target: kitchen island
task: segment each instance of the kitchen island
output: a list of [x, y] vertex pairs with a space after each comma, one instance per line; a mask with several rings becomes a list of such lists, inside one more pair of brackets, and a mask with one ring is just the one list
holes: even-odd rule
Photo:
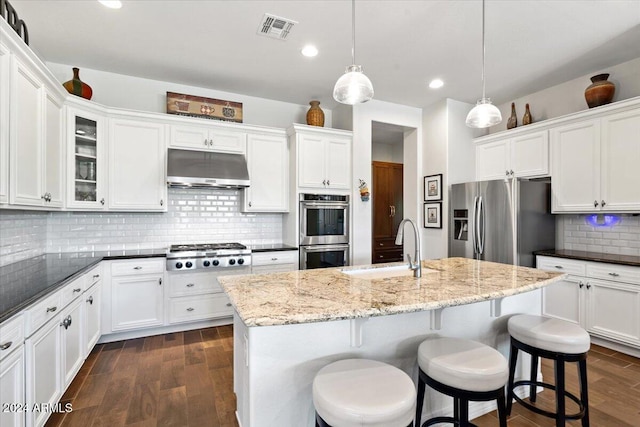
[[[508, 356], [507, 318], [511, 313], [541, 313], [540, 288], [563, 278], [565, 274], [461, 258], [422, 261], [422, 278], [416, 278], [399, 263], [389, 265], [363, 266], [269, 274], [221, 277], [220, 281], [234, 308], [234, 389], [237, 399], [237, 415], [241, 427], [282, 426], [314, 426], [314, 412], [311, 394], [311, 384], [317, 371], [333, 361], [355, 357], [380, 360], [401, 368], [413, 378], [417, 377], [416, 353], [419, 345], [428, 335], [436, 334], [474, 339], [492, 346]], [[440, 415], [450, 410], [452, 402], [428, 390], [424, 417]], [[471, 404], [470, 415], [476, 416], [491, 410], [494, 402]], [[527, 358], [518, 368], [527, 373], [529, 364]]]

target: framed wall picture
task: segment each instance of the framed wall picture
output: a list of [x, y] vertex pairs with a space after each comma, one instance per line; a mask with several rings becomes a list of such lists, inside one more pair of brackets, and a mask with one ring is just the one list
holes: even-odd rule
[[442, 201], [442, 174], [424, 176], [424, 201]]
[[429, 203], [424, 203], [424, 228], [435, 228], [442, 229], [442, 202], [431, 202]]

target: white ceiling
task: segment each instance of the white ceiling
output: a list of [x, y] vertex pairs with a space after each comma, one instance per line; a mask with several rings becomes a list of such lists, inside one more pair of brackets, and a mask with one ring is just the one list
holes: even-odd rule
[[[301, 104], [317, 98], [327, 108], [333, 108], [332, 90], [336, 80], [351, 62], [351, 4], [350, 0], [246, 1], [174, 1], [122, 0], [124, 5], [120, 10], [107, 9], [94, 0], [9, 0], [29, 28], [31, 46], [45, 61], [209, 88]], [[486, 73], [487, 95], [499, 104], [536, 91], [640, 56], [640, 0], [486, 0]], [[399, 1], [356, 0], [356, 62], [361, 64], [374, 85], [375, 99], [418, 107], [425, 107], [446, 97], [472, 103], [481, 97], [481, 0], [444, 1], [428, 0]], [[298, 21], [286, 41], [257, 36], [257, 28], [265, 12]], [[307, 43], [314, 43], [321, 53], [315, 58], [304, 58], [299, 51]], [[428, 89], [427, 82], [436, 77], [442, 78], [446, 85], [438, 90]]]

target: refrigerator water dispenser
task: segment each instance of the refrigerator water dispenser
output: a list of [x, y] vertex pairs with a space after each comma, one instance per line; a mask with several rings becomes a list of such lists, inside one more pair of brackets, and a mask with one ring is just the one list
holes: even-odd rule
[[454, 237], [453, 235], [454, 240], [468, 240], [468, 210], [464, 209], [465, 210], [454, 210]]

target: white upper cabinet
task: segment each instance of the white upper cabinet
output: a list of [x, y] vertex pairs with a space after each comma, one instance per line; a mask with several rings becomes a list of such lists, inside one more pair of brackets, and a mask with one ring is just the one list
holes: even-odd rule
[[10, 111], [9, 133], [10, 173], [10, 204], [53, 208], [61, 208], [64, 204], [64, 150], [62, 128], [62, 113], [63, 101], [55, 92], [48, 91], [40, 77], [15, 56], [11, 59], [10, 86], [10, 96], [12, 100]]
[[244, 189], [244, 212], [289, 212], [289, 199], [288, 195], [289, 183], [289, 152], [287, 138], [283, 131], [282, 135], [248, 134], [248, 141], [247, 159], [250, 179], [250, 187]]
[[310, 189], [314, 190], [321, 189], [326, 191], [337, 190], [343, 193], [351, 188], [351, 148], [352, 134], [348, 131], [343, 131], [295, 124], [289, 131], [292, 142], [296, 144], [296, 162], [297, 182], [299, 189]]
[[245, 132], [235, 129], [221, 128], [213, 126], [200, 126], [171, 125], [170, 146], [174, 148], [200, 149], [220, 152], [239, 153], [245, 153], [247, 136]]
[[640, 149], [640, 108], [606, 115], [601, 118], [582, 121], [553, 129], [551, 135], [553, 166], [553, 197], [552, 204], [553, 212], [601, 212], [640, 211]]
[[102, 111], [68, 107], [66, 112], [67, 130], [67, 207], [72, 209], [103, 210], [107, 208], [106, 183], [107, 174], [106, 139], [106, 118]]
[[606, 211], [640, 211], [640, 109], [610, 115], [602, 119], [601, 129], [602, 135], [601, 164], [601, 208]]
[[166, 211], [167, 205], [167, 189], [165, 172], [166, 154], [165, 125], [148, 121], [113, 118], [109, 120], [109, 136], [108, 140], [109, 162], [109, 200], [108, 205], [110, 210], [135, 211]]
[[548, 130], [532, 132], [481, 144], [476, 146], [476, 179], [479, 181], [497, 179], [508, 177], [540, 177], [549, 175], [549, 151]]
[[[10, 105], [8, 96], [0, 96], [0, 204], [9, 203], [9, 111]], [[0, 43], [0, 93], [4, 94], [8, 94], [10, 90], [10, 53], [7, 47]]]

